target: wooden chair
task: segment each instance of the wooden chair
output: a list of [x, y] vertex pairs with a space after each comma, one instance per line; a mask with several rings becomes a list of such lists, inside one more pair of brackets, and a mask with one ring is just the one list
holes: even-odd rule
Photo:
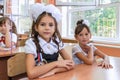
[[25, 43], [27, 39], [18, 39], [17, 45], [18, 47], [23, 46], [25, 46]]
[[[66, 45], [64, 48], [65, 50], [72, 59], [72, 47], [75, 45], [71, 44], [73, 45]], [[58, 60], [62, 60], [63, 59], [59, 54], [59, 56]]]
[[7, 63], [8, 75], [10, 80], [18, 80], [22, 78], [27, 77], [26, 72], [25, 64], [25, 60], [26, 54], [24, 53], [17, 53], [16, 55], [8, 59]]
[[72, 57], [72, 48], [74, 45], [73, 44], [69, 45], [68, 43], [67, 47], [66, 45], [64, 49], [66, 50], [70, 57]]

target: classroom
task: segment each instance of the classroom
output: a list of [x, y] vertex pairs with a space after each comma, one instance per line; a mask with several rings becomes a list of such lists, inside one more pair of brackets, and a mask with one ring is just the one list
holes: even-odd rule
[[[0, 80], [119, 80], [120, 78], [119, 73], [120, 75], [120, 0], [0, 0]], [[76, 62], [80, 59], [79, 63]], [[56, 30], [51, 30], [54, 28]]]

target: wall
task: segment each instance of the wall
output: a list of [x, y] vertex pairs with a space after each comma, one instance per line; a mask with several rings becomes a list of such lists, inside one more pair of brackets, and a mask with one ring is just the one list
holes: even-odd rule
[[108, 46], [110, 45], [105, 46], [97, 45], [95, 46], [106, 54], [110, 56], [113, 56], [120, 57], [120, 46], [110, 46], [112, 45]]

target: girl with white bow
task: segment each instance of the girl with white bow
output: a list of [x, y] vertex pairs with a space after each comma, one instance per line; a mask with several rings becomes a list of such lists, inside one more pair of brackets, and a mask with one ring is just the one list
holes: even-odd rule
[[[32, 19], [33, 19], [32, 29], [31, 38], [30, 38], [26, 41], [25, 50], [27, 54], [26, 61], [26, 66], [27, 72], [29, 79], [32, 79], [40, 77], [41, 78], [56, 74], [57, 73], [67, 71], [73, 69], [74, 65], [74, 63], [70, 56], [67, 53], [64, 49], [64, 45], [63, 45], [61, 37], [57, 27], [59, 22], [60, 22], [61, 18], [61, 14], [58, 8], [57, 8], [53, 5], [46, 5], [38, 3], [37, 3], [33, 5], [32, 6], [30, 10]], [[65, 60], [58, 60], [59, 53], [63, 58]]]
[[75, 35], [74, 35], [76, 40], [78, 41], [78, 45], [77, 43], [72, 49], [73, 57], [73, 61], [74, 59], [75, 64], [80, 64], [84, 63], [85, 64], [92, 65], [94, 63], [95, 57], [96, 56], [98, 56], [102, 58], [103, 59], [102, 62], [98, 63], [98, 65], [103, 67], [104, 68], [109, 69], [107, 68], [112, 68], [112, 65], [110, 64], [108, 56], [98, 49], [91, 43], [90, 44], [91, 33], [89, 27], [90, 24], [89, 23], [87, 20], [78, 20], [77, 23], [77, 25], [75, 29]]

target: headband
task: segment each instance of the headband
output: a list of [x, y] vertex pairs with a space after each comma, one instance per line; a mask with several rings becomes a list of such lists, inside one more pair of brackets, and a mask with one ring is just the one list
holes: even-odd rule
[[52, 4], [46, 5], [38, 3], [34, 4], [33, 4], [30, 9], [30, 15], [35, 22], [36, 22], [37, 19], [39, 15], [43, 13], [44, 12], [51, 13], [54, 18], [55, 18], [58, 23], [61, 21], [62, 16], [59, 9], [53, 5]]

